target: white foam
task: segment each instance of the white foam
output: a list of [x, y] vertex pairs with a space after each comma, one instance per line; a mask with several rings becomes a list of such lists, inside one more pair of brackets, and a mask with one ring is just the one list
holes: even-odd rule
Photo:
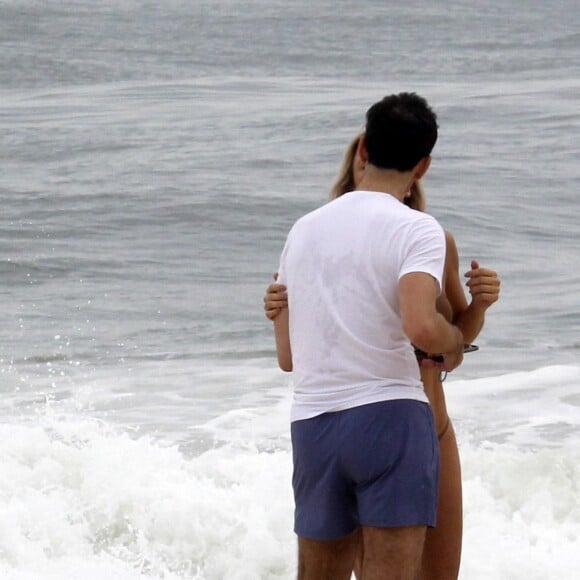
[[0, 530], [1, 576], [13, 579], [62, 579], [67, 577], [132, 579], [144, 576], [151, 578], [287, 578], [293, 566], [294, 544], [291, 528], [290, 458], [288, 450], [282, 449], [260, 452], [253, 443], [231, 443], [190, 459], [185, 459], [176, 446], [164, 447], [146, 438], [133, 439], [97, 421], [62, 419], [48, 420], [41, 426], [4, 425], [0, 429], [2, 444], [0, 486], [3, 524]]
[[460, 431], [471, 440], [481, 442], [489, 441], [510, 442], [521, 447], [543, 448], [547, 447], [566, 448], [576, 450], [580, 448], [580, 366], [550, 366], [527, 372], [519, 372], [498, 376], [466, 381], [453, 381], [452, 375], [445, 386], [448, 409]]
[[522, 451], [508, 445], [489, 444], [476, 449], [467, 444], [461, 444], [463, 470], [465, 519], [463, 560], [461, 578], [471, 580], [487, 580], [494, 578], [505, 580], [573, 580], [580, 566], [580, 496], [578, 485], [580, 478], [580, 454], [570, 455], [563, 452], [545, 451]]
[[[212, 448], [189, 457], [173, 442], [164, 443], [86, 416], [56, 413], [53, 405], [46, 414], [0, 426], [0, 578], [11, 580], [119, 579], [208, 580], [248, 580], [289, 578], [295, 575], [296, 543], [292, 532], [291, 455], [288, 434], [289, 391], [279, 388], [240, 399], [238, 407], [198, 427], [215, 438]], [[557, 425], [577, 426], [578, 367], [552, 367], [530, 372], [472, 381], [451, 381], [447, 385], [450, 410], [458, 429], [464, 481], [465, 531], [461, 580], [575, 579], [580, 563], [580, 450], [564, 427], [560, 442], [556, 432], [538, 428], [546, 416]]]

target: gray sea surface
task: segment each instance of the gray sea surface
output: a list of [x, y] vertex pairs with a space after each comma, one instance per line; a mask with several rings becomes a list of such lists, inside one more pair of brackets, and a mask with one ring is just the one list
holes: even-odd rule
[[428, 210], [456, 237], [462, 274], [474, 259], [498, 271], [502, 281], [501, 299], [489, 311], [476, 351], [444, 383], [448, 407], [460, 446], [464, 516], [461, 580], [572, 580], [578, 577], [580, 525], [580, 232], [578, 224], [580, 177], [580, 15], [578, 0], [457, 0], [404, 2], [321, 0], [163, 0], [0, 0], [0, 579], [5, 580], [277, 580], [296, 577], [296, 540], [292, 531], [291, 448], [289, 437], [290, 378], [277, 368], [270, 322], [264, 318], [262, 300], [290, 227], [298, 217], [324, 203], [348, 142], [362, 127], [367, 108], [386, 94], [406, 90], [423, 94], [439, 115], [440, 135], [425, 182]]
[[429, 211], [456, 236], [463, 272], [474, 258], [500, 272], [502, 299], [489, 312], [477, 353], [467, 355], [457, 378], [479, 378], [519, 370], [578, 363], [580, 351], [580, 245], [577, 192], [580, 181], [580, 21], [577, 2], [434, 2], [250, 1], [67, 1], [1, 0], [0, 5], [0, 147], [2, 158], [0, 188], [0, 268], [2, 279], [0, 322], [0, 389], [4, 396], [3, 414], [32, 414], [48, 402], [91, 412], [187, 442], [191, 425], [231, 408], [239, 398], [288, 381], [276, 370], [270, 326], [262, 314], [262, 296], [274, 270], [288, 229], [299, 216], [324, 202], [349, 139], [361, 128], [367, 107], [387, 93], [410, 89], [426, 96], [440, 117], [440, 137], [425, 184]]

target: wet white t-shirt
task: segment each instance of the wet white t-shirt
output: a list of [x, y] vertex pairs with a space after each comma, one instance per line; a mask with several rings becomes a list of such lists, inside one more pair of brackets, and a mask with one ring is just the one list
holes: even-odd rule
[[290, 342], [292, 351], [294, 396], [291, 414], [291, 421], [306, 419], [327, 412], [337, 411], [365, 404], [394, 399], [413, 399], [427, 402], [413, 349], [402, 328], [398, 302], [398, 281], [404, 275], [411, 272], [425, 272], [434, 277], [441, 289], [445, 255], [445, 236], [441, 227], [431, 215], [412, 210], [389, 194], [369, 191], [355, 191], [346, 194], [299, 219], [289, 233], [280, 261], [279, 281], [287, 286], [289, 305]]

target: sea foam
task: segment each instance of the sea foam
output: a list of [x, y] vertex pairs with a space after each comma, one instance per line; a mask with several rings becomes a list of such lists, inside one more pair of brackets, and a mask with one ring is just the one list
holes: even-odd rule
[[[56, 412], [54, 405], [43, 415], [0, 426], [0, 576], [9, 580], [62, 580], [68, 578], [164, 579], [247, 580], [291, 578], [296, 572], [296, 540], [292, 530], [291, 455], [288, 428], [290, 390], [279, 388], [240, 401], [240, 406], [194, 428], [212, 441], [208, 448], [188, 453], [188, 446], [158, 439], [84, 415]], [[573, 580], [580, 565], [580, 452], [572, 444], [572, 435], [559, 444], [549, 437], [542, 446], [541, 417], [570, 426], [578, 420], [574, 403], [579, 367], [554, 367], [481, 380], [449, 382], [446, 386], [450, 411], [457, 429], [463, 468], [465, 523], [462, 580], [507, 579]], [[523, 406], [527, 418], [510, 431], [507, 417]]]

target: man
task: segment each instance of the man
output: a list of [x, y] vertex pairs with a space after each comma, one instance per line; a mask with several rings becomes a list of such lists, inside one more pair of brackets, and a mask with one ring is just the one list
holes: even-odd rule
[[430, 215], [411, 210], [402, 203], [413, 183], [427, 173], [437, 135], [436, 117], [424, 99], [415, 94], [403, 93], [386, 97], [368, 109], [366, 128], [357, 153], [365, 168], [357, 189], [299, 219], [289, 233], [281, 258], [278, 281], [287, 287], [289, 305], [274, 320], [279, 367], [294, 374], [294, 399], [291, 412], [294, 465], [295, 531], [299, 538], [299, 580], [349, 580], [357, 541], [363, 541], [362, 579], [414, 579], [419, 570], [426, 527], [435, 525], [438, 479], [438, 449], [431, 410], [424, 393], [412, 344], [429, 353], [443, 353], [443, 369], [451, 371], [461, 363], [463, 355], [463, 335], [436, 312], [435, 303], [441, 289], [445, 251], [444, 231]]

